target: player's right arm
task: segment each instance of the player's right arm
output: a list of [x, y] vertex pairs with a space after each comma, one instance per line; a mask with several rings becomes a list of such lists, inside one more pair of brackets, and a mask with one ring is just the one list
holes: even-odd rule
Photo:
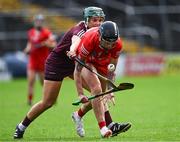
[[29, 42], [28, 41], [25, 49], [24, 48], [24, 53], [29, 54], [31, 49], [31, 43]]
[[[78, 94], [78, 96], [82, 103], [84, 103], [88, 102], [88, 98], [84, 95], [82, 83], [81, 73], [83, 66], [76, 62], [75, 64], [74, 77], [75, 82]], [[80, 57], [81, 56], [77, 57], [83, 62], [85, 62], [85, 59]]]
[[70, 58], [72, 58], [76, 56], [76, 52], [79, 44], [81, 40], [82, 39], [78, 36], [76, 35], [72, 35], [74, 36], [71, 38], [72, 43], [70, 47], [70, 51], [68, 51], [67, 56]]
[[79, 36], [75, 35], [73, 35], [72, 40], [71, 38], [72, 43], [70, 47], [70, 51], [72, 51], [76, 52], [77, 50], [77, 48], [81, 40], [81, 38]]
[[[84, 33], [86, 34], [81, 38], [79, 45], [78, 43], [77, 51], [76, 53], [78, 54], [78, 58], [83, 62], [85, 62], [88, 57], [88, 56], [91, 52], [92, 50], [93, 52], [93, 39], [90, 39], [91, 35], [87, 36], [85, 35], [88, 33]], [[80, 65], [80, 64], [76, 62], [75, 67], [74, 74], [74, 78], [76, 85], [77, 91], [80, 99], [82, 103], [84, 103], [88, 101], [88, 98], [84, 95], [83, 91], [82, 82], [81, 73], [83, 68], [84, 67]]]

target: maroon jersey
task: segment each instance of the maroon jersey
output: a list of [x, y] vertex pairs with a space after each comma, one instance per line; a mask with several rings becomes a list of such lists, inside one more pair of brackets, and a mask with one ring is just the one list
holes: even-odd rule
[[68, 32], [66, 32], [58, 44], [57, 47], [55, 47], [48, 57], [46, 61], [45, 74], [45, 79], [47, 80], [62, 81], [63, 79], [64, 78], [70, 75], [73, 75], [74, 69], [74, 61], [73, 61], [67, 57], [66, 52], [70, 50], [70, 47], [72, 43], [71, 38], [75, 35], [80, 37], [81, 38], [83, 36], [87, 29], [85, 24], [83, 21], [81, 22], [75, 26], [71, 28]]

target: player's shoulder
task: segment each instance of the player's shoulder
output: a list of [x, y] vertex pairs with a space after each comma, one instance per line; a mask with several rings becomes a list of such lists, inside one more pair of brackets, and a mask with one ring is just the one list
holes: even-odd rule
[[77, 30], [86, 29], [86, 25], [84, 21], [81, 21], [78, 23], [73, 27], [71, 29]]
[[42, 30], [43, 33], [50, 33], [51, 32], [49, 28], [45, 27], [43, 27]]
[[99, 28], [97, 27], [93, 27], [89, 29], [88, 28], [87, 32], [92, 33], [97, 32]]
[[117, 41], [118, 44], [122, 44], [122, 39], [119, 37]]
[[85, 34], [85, 36], [92, 36], [90, 37], [95, 36], [96, 36], [98, 32], [98, 27], [95, 27], [88, 29]]
[[117, 41], [116, 42], [116, 46], [115, 50], [121, 50], [122, 48], [123, 47], [121, 38], [119, 37]]
[[82, 37], [86, 31], [87, 30], [86, 25], [84, 21], [80, 21], [79, 23], [74, 26], [71, 30], [73, 33], [73, 35], [78, 35], [76, 36]]
[[86, 27], [85, 21], [80, 21], [79, 24], [78, 22], [76, 26], [80, 27], [84, 27], [82, 28]]
[[87, 44], [91, 44], [89, 43], [93, 44], [97, 43], [97, 42], [99, 39], [98, 28], [92, 28], [90, 29], [86, 32], [82, 38], [84, 42], [86, 42]]
[[90, 29], [86, 31], [86, 32], [83, 37], [85, 39], [83, 40], [92, 41], [97, 41], [95, 40], [99, 39], [99, 38], [98, 34], [99, 36], [98, 32], [98, 28], [96, 27], [94, 27]]

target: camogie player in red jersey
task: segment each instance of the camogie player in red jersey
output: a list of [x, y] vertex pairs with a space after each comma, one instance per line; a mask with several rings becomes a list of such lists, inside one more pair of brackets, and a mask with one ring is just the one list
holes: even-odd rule
[[37, 74], [40, 80], [40, 83], [43, 84], [44, 77], [44, 73], [45, 61], [50, 52], [50, 48], [54, 48], [56, 46], [56, 42], [54, 37], [51, 31], [47, 28], [43, 26], [44, 20], [44, 16], [40, 14], [39, 14], [34, 17], [34, 27], [32, 28], [28, 31], [28, 42], [26, 47], [24, 50], [25, 53], [29, 55], [28, 63], [27, 68], [28, 87], [28, 104], [31, 106], [34, 93], [34, 87], [36, 74]]
[[[99, 27], [93, 28], [86, 32], [82, 38], [82, 39], [78, 47], [77, 54], [77, 55], [82, 62], [84, 62], [90, 67], [94, 70], [95, 70], [102, 75], [108, 77], [108, 65], [111, 63], [115, 65], [116, 66], [118, 59], [119, 56], [122, 49], [122, 43], [120, 38], [119, 37], [119, 32], [116, 23], [110, 21], [106, 21]], [[74, 74], [74, 79], [76, 83], [77, 90], [79, 97], [83, 103], [87, 103], [88, 102], [88, 98], [84, 95], [83, 88], [83, 84], [82, 77], [86, 83], [88, 87], [91, 91], [91, 95], [96, 95], [101, 93], [105, 91], [107, 86], [107, 83], [96, 75], [77, 63], [76, 64]], [[97, 98], [91, 101], [93, 110], [97, 120], [100, 130], [100, 132], [103, 137], [107, 137], [111, 136], [112, 132], [112, 130], [107, 127], [104, 115], [105, 109], [104, 104], [103, 106], [103, 101], [100, 100], [100, 98]], [[130, 128], [131, 124], [129, 122], [128, 124], [121, 126], [123, 127], [122, 131], [125, 131]]]

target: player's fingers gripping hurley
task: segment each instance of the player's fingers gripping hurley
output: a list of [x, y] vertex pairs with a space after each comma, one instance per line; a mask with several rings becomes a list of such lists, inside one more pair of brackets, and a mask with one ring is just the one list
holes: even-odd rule
[[73, 51], [66, 51], [67, 56], [71, 59], [75, 59], [73, 58], [76, 57], [76, 53]]
[[80, 98], [80, 102], [83, 103], [87, 103], [89, 101], [87, 96], [83, 95], [80, 95], [79, 98]]

